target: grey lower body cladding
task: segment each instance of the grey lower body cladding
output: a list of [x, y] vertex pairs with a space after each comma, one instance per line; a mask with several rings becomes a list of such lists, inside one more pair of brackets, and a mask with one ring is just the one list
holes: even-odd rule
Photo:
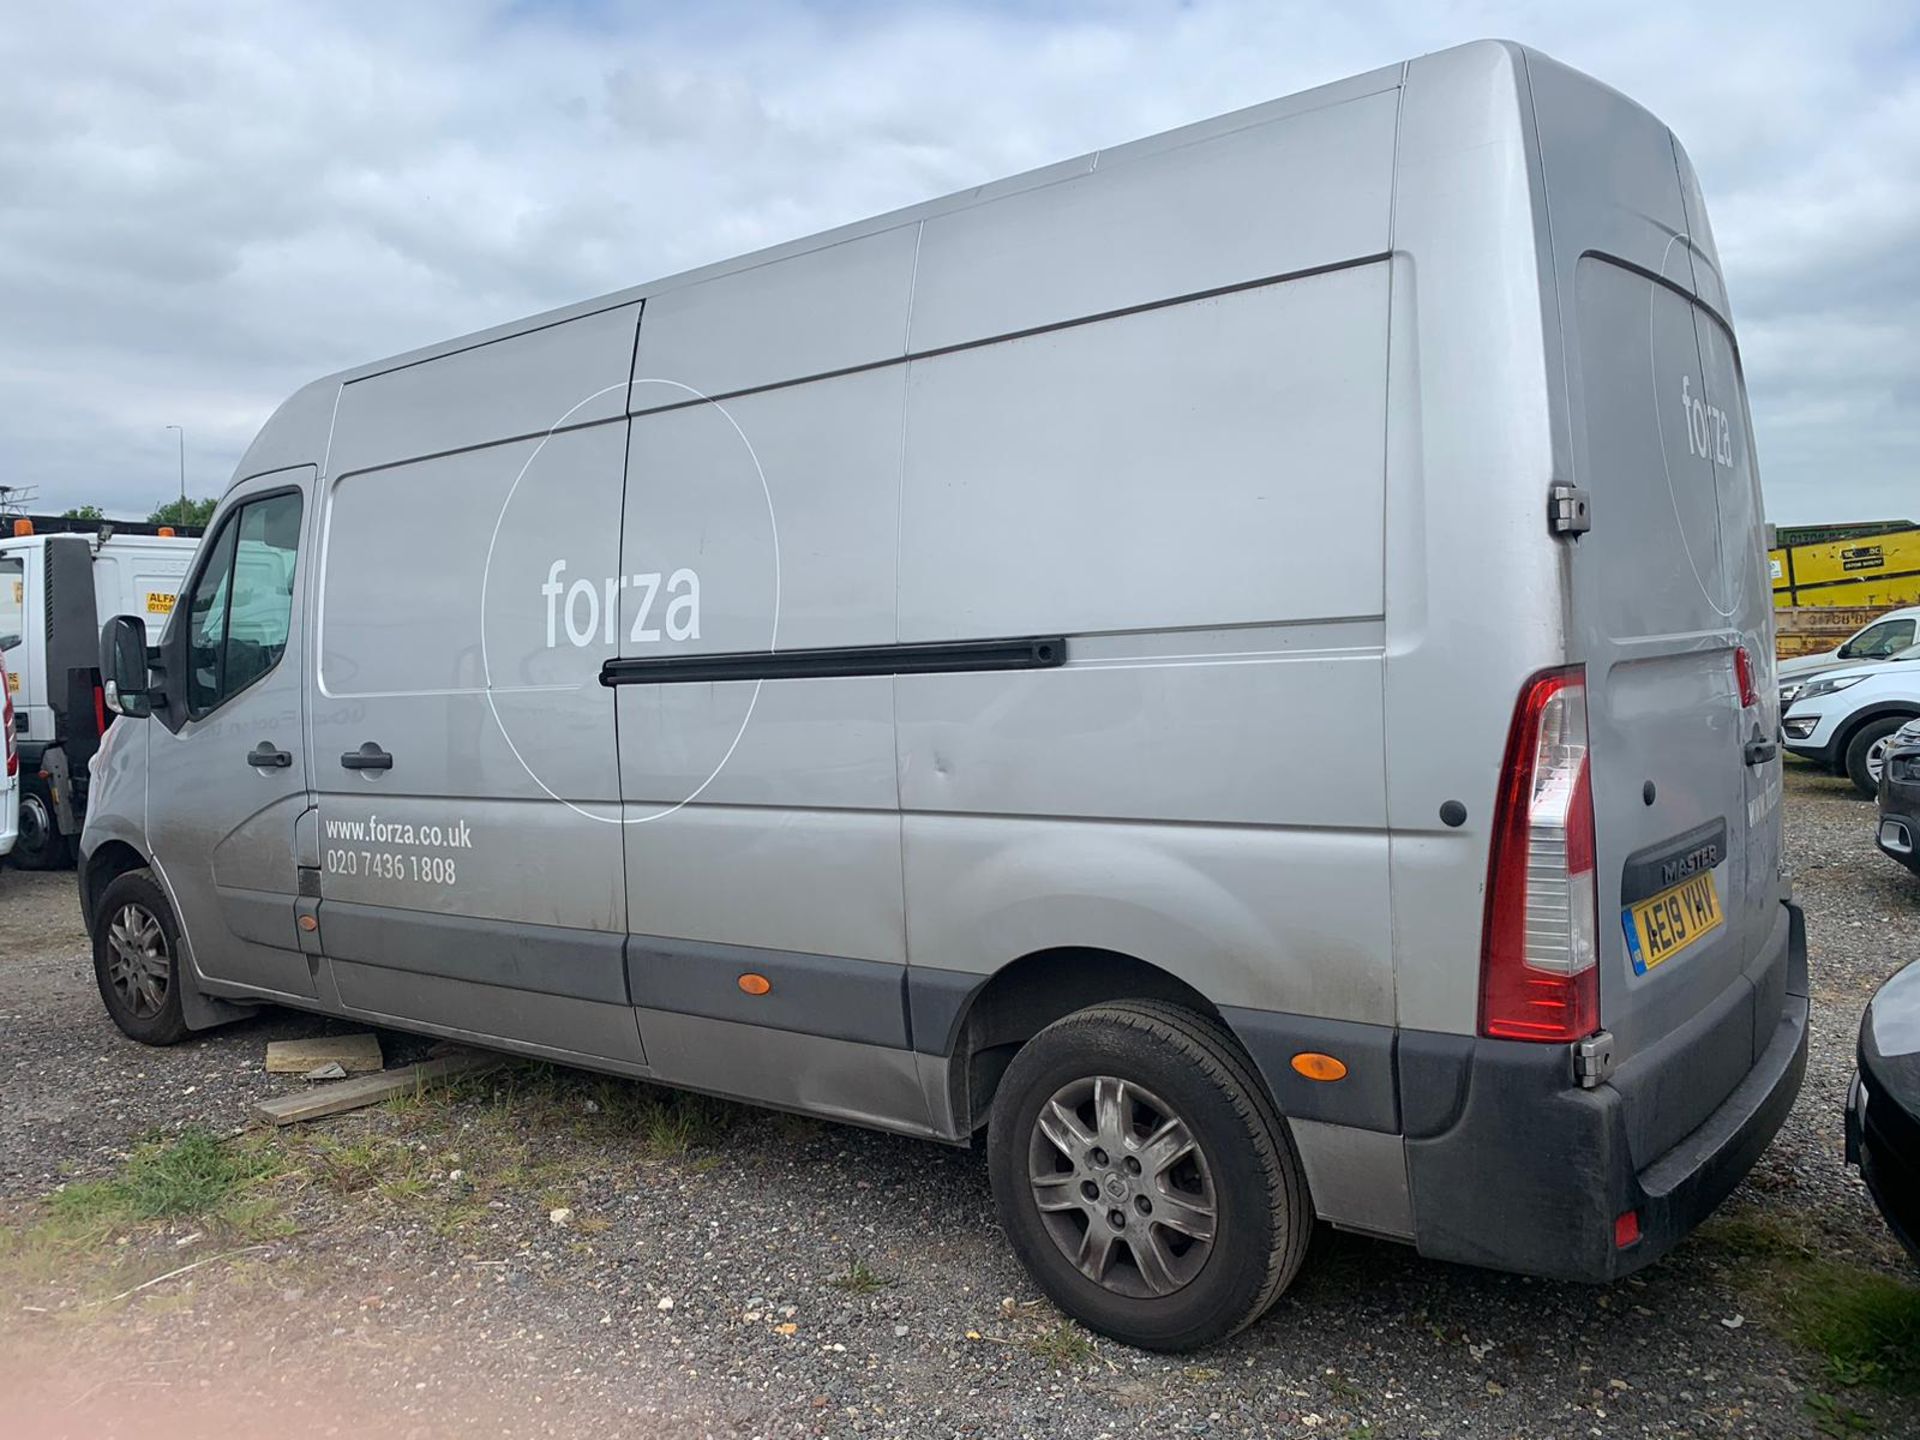
[[[1588, 1090], [1574, 1086], [1565, 1047], [1455, 1037], [1401, 1035], [1398, 1058], [1416, 1246], [1428, 1256], [1563, 1279], [1605, 1281], [1636, 1271], [1668, 1250], [1732, 1191], [1777, 1132], [1799, 1091], [1808, 1052], [1809, 1014], [1804, 925], [1798, 908], [1787, 904], [1765, 974], [1780, 976], [1773, 995], [1772, 1018], [1748, 1011], [1752, 1061], [1730, 1092], [1671, 1143], [1650, 1155], [1635, 1147], [1663, 1130], [1658, 1110], [1676, 1104], [1690, 1057], [1685, 1044], [1660, 1048], [1625, 1065], [1610, 1082]], [[1636, 1216], [1638, 1240], [1616, 1244], [1614, 1222], [1630, 1211]]]
[[[1560, 1278], [1606, 1281], [1656, 1259], [1726, 1196], [1763, 1150], [1793, 1104], [1805, 1063], [1808, 1012], [1804, 928], [1797, 908], [1784, 905], [1772, 952], [1718, 1012], [1626, 1064], [1608, 1083], [1587, 1090], [1575, 1085], [1566, 1046], [1491, 1040], [1226, 1006], [1221, 1015], [1252, 1056], [1281, 1113], [1293, 1125], [1323, 1219], [1410, 1240], [1427, 1256]], [[327, 906], [326, 929], [364, 962], [636, 1008], [642, 1013], [724, 1023], [709, 1040], [741, 1045], [756, 1031], [900, 1055], [905, 1086], [916, 1055], [937, 1065], [957, 1053], [966, 1009], [989, 976], [919, 966], [650, 936], [573, 936], [544, 927], [480, 926], [421, 945], [381, 943], [374, 930], [396, 916], [373, 907]], [[1335, 1055], [1348, 1069], [1337, 1082], [1310, 1081], [1290, 1064], [1304, 1050]], [[1333, 1166], [1365, 1165], [1364, 1199], [1351, 1185], [1342, 1196]], [[1614, 1221], [1635, 1211], [1640, 1239], [1624, 1248], [1615, 1244]], [[1696, 1083], [1708, 1071], [1724, 1085]]]

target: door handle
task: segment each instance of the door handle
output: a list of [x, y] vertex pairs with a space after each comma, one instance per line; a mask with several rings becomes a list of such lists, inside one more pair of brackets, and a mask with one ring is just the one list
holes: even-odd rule
[[262, 741], [248, 754], [247, 761], [251, 767], [264, 768], [287, 768], [292, 765], [293, 757], [289, 752], [279, 749], [267, 741]]
[[382, 771], [392, 769], [393, 757], [373, 741], [362, 743], [358, 750], [345, 752], [341, 757], [341, 765], [349, 770], [368, 771]]
[[1751, 767], [1763, 765], [1773, 760], [1778, 753], [1778, 744], [1774, 740], [1756, 739], [1747, 743], [1744, 749], [1745, 764]]

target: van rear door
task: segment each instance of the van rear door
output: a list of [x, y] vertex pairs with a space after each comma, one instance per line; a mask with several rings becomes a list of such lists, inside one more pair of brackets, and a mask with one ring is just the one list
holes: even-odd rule
[[[1601, 943], [1601, 1015], [1624, 1071], [1635, 1056], [1670, 1043], [1688, 1047], [1687, 1094], [1638, 1107], [1628, 1130], [1642, 1166], [1705, 1118], [1752, 1066], [1756, 1032], [1770, 1034], [1772, 1015], [1756, 1017], [1756, 989], [1747, 975], [1773, 949], [1766, 943], [1784, 914], [1777, 895], [1779, 765], [1766, 752], [1775, 727], [1770, 595], [1743, 391], [1732, 340], [1717, 317], [1675, 284], [1589, 253], [1576, 261], [1573, 347], [1577, 345], [1576, 462], [1592, 503], [1592, 530], [1570, 545], [1570, 650], [1586, 665]], [[1688, 271], [1684, 242], [1675, 247], [1673, 274]]]

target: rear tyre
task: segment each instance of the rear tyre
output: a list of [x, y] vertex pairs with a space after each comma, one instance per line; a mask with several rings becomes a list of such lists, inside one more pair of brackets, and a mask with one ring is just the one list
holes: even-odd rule
[[990, 1119], [989, 1166], [999, 1218], [1018, 1256], [1060, 1309], [1102, 1334], [1145, 1349], [1177, 1351], [1201, 1347], [1246, 1327], [1269, 1307], [1298, 1271], [1314, 1224], [1305, 1178], [1282, 1122], [1243, 1053], [1220, 1027], [1192, 1011], [1161, 1003], [1123, 1002], [1078, 1011], [1040, 1032], [1017, 1054], [998, 1087]]
[[51, 870], [61, 868], [70, 863], [71, 851], [67, 837], [59, 830], [51, 794], [43, 780], [23, 775], [19, 805], [19, 831], [10, 857], [19, 868], [29, 870]]
[[1910, 717], [1894, 716], [1875, 719], [1862, 726], [1849, 741], [1845, 754], [1845, 771], [1857, 790], [1867, 798], [1877, 796], [1888, 738], [1906, 723]]
[[92, 919], [93, 954], [97, 983], [108, 1014], [125, 1035], [152, 1046], [174, 1045], [190, 1033], [183, 1016], [178, 969], [180, 950], [178, 924], [164, 892], [148, 870], [134, 870], [116, 877], [104, 890]]

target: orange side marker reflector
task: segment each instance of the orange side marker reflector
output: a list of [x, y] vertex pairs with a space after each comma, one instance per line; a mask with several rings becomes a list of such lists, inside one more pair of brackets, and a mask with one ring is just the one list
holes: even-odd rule
[[1330, 1055], [1319, 1052], [1300, 1052], [1291, 1059], [1291, 1066], [1296, 1072], [1307, 1079], [1322, 1082], [1338, 1081], [1347, 1075], [1348, 1067], [1340, 1060]]
[[317, 931], [317, 918], [311, 915], [301, 915], [297, 922], [300, 929], [307, 932]]
[[765, 976], [755, 973], [750, 972], [740, 975], [737, 982], [740, 989], [748, 995], [759, 996], [767, 994], [771, 988], [771, 983]]

